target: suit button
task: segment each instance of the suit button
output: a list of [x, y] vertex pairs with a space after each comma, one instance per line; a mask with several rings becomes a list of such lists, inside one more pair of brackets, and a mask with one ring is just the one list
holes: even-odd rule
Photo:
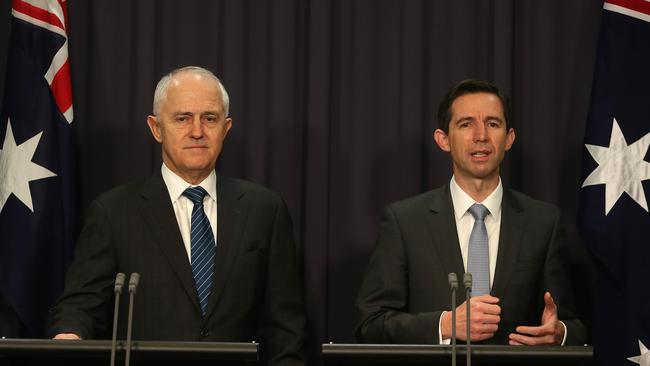
[[208, 337], [210, 333], [207, 329], [203, 329], [202, 331], [201, 329], [200, 335], [205, 338], [206, 337]]

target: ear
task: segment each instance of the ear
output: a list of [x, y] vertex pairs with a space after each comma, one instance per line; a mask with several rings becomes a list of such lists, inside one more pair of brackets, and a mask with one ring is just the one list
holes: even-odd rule
[[150, 114], [147, 118], [147, 123], [154, 138], [158, 143], [162, 143], [162, 137], [161, 128], [158, 121], [157, 122], [157, 117]]
[[509, 151], [512, 146], [515, 140], [515, 130], [512, 128], [510, 128], [506, 136], [506, 142], [505, 151]]
[[225, 132], [224, 137], [225, 137], [230, 129], [231, 129], [233, 121], [232, 122], [232, 118], [226, 118], [225, 123]]
[[450, 148], [448, 139], [448, 135], [442, 130], [440, 129], [436, 129], [433, 133], [433, 138], [441, 150], [445, 151], [446, 152], [450, 152]]

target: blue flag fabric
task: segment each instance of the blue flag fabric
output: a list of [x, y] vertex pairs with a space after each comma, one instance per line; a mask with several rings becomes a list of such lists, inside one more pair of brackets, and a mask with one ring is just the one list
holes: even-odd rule
[[5, 326], [1, 337], [43, 337], [45, 319], [48, 309], [55, 301], [62, 289], [66, 269], [71, 259], [75, 232], [74, 150], [72, 124], [73, 116], [64, 1], [48, 0], [12, 0], [12, 26], [8, 51], [5, 91], [0, 117], [0, 289], [3, 303], [2, 316]]
[[593, 333], [594, 356], [597, 365], [650, 365], [650, 354], [646, 351], [650, 343], [650, 217], [647, 198], [650, 192], [650, 168], [648, 147], [650, 143], [650, 2], [642, 0], [607, 0], [604, 5], [598, 53], [589, 114], [585, 134], [585, 151], [578, 223], [583, 239], [596, 260], [597, 276], [594, 304]]

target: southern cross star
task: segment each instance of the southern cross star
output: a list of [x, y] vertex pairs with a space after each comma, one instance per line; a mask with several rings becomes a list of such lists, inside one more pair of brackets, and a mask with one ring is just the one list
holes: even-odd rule
[[650, 366], [650, 354], [648, 351], [647, 347], [639, 340], [639, 344], [640, 354], [639, 356], [629, 357], [628, 360], [637, 364], [644, 366]]
[[16, 145], [9, 119], [2, 149], [0, 151], [0, 213], [9, 197], [12, 193], [26, 206], [34, 213], [31, 193], [29, 185], [30, 181], [56, 176], [54, 173], [32, 162], [31, 160], [39, 143], [42, 131], [20, 145]]
[[642, 181], [650, 179], [650, 163], [644, 160], [650, 141], [650, 132], [632, 144], [628, 145], [616, 119], [614, 117], [609, 147], [586, 144], [586, 148], [594, 159], [599, 165], [585, 180], [582, 187], [600, 184], [605, 184], [605, 214], [606, 216], [624, 192], [626, 193], [643, 208], [648, 212], [648, 206], [643, 188]]

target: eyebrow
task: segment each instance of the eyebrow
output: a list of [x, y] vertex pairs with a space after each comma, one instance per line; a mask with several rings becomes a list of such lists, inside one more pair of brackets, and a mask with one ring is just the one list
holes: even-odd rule
[[496, 120], [500, 122], [500, 123], [504, 123], [505, 121], [506, 120], [502, 118], [497, 116], [489, 116], [488, 115], [487, 120]]
[[[462, 117], [456, 121], [455, 122], [456, 124], [461, 123], [467, 121], [471, 121], [475, 120], [475, 118], [470, 116], [465, 116], [467, 117]], [[496, 120], [500, 122], [500, 123], [504, 123], [504, 119], [500, 117], [496, 116], [488, 116], [487, 115], [486, 120]]]
[[[183, 116], [194, 115], [195, 113], [188, 111], [178, 111], [173, 113], [173, 116]], [[205, 111], [200, 113], [200, 116], [210, 115], [214, 115], [219, 116], [220, 114], [219, 112], [215, 111]]]

